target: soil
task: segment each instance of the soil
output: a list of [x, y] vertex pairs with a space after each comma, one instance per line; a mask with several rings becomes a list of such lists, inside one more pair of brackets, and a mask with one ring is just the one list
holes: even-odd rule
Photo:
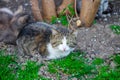
[[78, 40], [78, 45], [79, 49], [87, 53], [88, 53], [87, 57], [92, 58], [96, 57], [107, 58], [111, 55], [113, 54], [120, 53], [120, 35], [117, 35], [114, 33], [113, 32], [110, 28], [111, 23], [112, 24], [116, 25], [120, 25], [120, 1], [118, 0], [114, 0], [116, 1], [111, 1], [111, 3], [113, 7], [113, 12], [109, 14], [108, 14], [104, 17], [100, 18], [96, 20], [97, 24], [92, 25], [90, 28], [86, 28], [84, 27], [79, 29], [78, 37], [77, 42]]

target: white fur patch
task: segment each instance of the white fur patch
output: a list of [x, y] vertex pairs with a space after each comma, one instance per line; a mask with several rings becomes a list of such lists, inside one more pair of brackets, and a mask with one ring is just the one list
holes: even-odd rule
[[74, 50], [74, 48], [70, 48], [67, 44], [67, 41], [65, 36], [62, 40], [62, 44], [59, 45], [55, 48], [52, 47], [51, 43], [50, 42], [47, 46], [47, 49], [49, 53], [49, 56], [48, 54], [47, 59], [55, 59], [64, 57], [70, 54], [70, 52]]

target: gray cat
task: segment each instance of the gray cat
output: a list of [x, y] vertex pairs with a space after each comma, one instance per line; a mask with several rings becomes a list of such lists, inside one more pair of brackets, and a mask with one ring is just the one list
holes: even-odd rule
[[21, 32], [17, 40], [17, 45], [20, 53], [25, 54], [31, 55], [35, 55], [36, 53], [40, 53], [41, 55], [47, 59], [55, 59], [64, 57], [68, 55], [69, 55], [69, 53], [75, 49], [76, 43], [76, 39], [77, 31], [72, 31], [64, 27], [59, 27], [42, 22], [34, 22], [36, 23], [32, 23], [26, 26], [25, 27]]
[[6, 8], [0, 8], [0, 42], [8, 43], [11, 44], [15, 44], [17, 37], [19, 33], [24, 26], [27, 22], [29, 18], [30, 17], [26, 14], [24, 14], [22, 6], [21, 5], [15, 13], [13, 13], [10, 9]]

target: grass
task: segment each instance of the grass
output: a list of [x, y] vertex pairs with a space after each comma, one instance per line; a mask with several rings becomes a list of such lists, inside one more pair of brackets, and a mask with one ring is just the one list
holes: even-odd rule
[[71, 4], [69, 4], [64, 10], [63, 8], [63, 12], [62, 10], [58, 15], [58, 17], [53, 16], [51, 20], [51, 22], [52, 24], [61, 23], [62, 25], [67, 27], [69, 23], [69, 22], [66, 15], [65, 16], [66, 10], [69, 11], [69, 14], [66, 14], [70, 16], [68, 17], [71, 17], [75, 15], [75, 11], [73, 7], [73, 3]]
[[[53, 74], [57, 76], [57, 79], [55, 80], [60, 80], [62, 76], [60, 75], [63, 74], [64, 74], [68, 76], [68, 80], [75, 78], [82, 80], [120, 80], [120, 54], [115, 55], [111, 56], [110, 60], [111, 60], [117, 65], [113, 68], [108, 64], [106, 64], [106, 61], [100, 58], [95, 58], [94, 60], [90, 60], [86, 58], [85, 57], [85, 53], [81, 52], [75, 52], [73, 53], [72, 53], [68, 56], [64, 58], [56, 60], [46, 61], [48, 67], [47, 71], [51, 74]], [[17, 57], [13, 55], [4, 55], [5, 51], [1, 50], [0, 53], [0, 80], [50, 80], [52, 79], [48, 79], [40, 75], [38, 75], [38, 72], [41, 67], [46, 65], [38, 64], [37, 63], [32, 61], [28, 61], [24, 64], [20, 64], [17, 62], [16, 61]]]
[[12, 65], [16, 65], [15, 58], [14, 56], [4, 56], [4, 51], [0, 51], [0, 80], [9, 80], [7, 79], [12, 80], [14, 80], [15, 75], [14, 72], [14, 68], [9, 66]]
[[119, 35], [120, 33], [120, 26], [118, 25], [110, 25], [110, 28], [114, 33]]
[[61, 15], [63, 16], [55, 17], [53, 15], [51, 22], [53, 24], [60, 23], [65, 26], [69, 26], [67, 25], [69, 24], [66, 16], [65, 15]]
[[36, 62], [26, 61], [28, 62], [24, 65], [20, 65], [20, 66], [17, 72], [18, 80], [22, 80], [24, 77], [24, 80], [28, 80], [39, 79], [38, 72], [41, 65], [36, 65]]
[[71, 53], [68, 57], [61, 59], [57, 60], [53, 60], [48, 63], [48, 68], [49, 66], [48, 71], [51, 73], [55, 73], [55, 75], [57, 71], [57, 75], [60, 71], [61, 72], [67, 75], [72, 75], [72, 78], [74, 76], [79, 77], [80, 76], [84, 76], [84, 74], [88, 74], [93, 72], [92, 71], [94, 67], [90, 65], [87, 61], [87, 58], [86, 60], [84, 59], [82, 54], [84, 54], [79, 52], [77, 53]]
[[95, 20], [94, 19], [93, 24], [96, 24], [98, 22]]
[[120, 64], [120, 55], [116, 55], [113, 57], [112, 57], [114, 62], [118, 65], [114, 68], [111, 68], [110, 65], [106, 64], [104, 63], [106, 63], [105, 60], [104, 60], [100, 58], [95, 58], [95, 59], [91, 61], [85, 58], [84, 59], [84, 54], [79, 52], [76, 53], [72, 53], [68, 56], [65, 58], [58, 60], [53, 60], [49, 62], [48, 63], [48, 72], [50, 72], [52, 74], [60, 74], [62, 72], [64, 74], [69, 75], [69, 78], [70, 80], [75, 77], [76, 78], [82, 80], [120, 80], [120, 68], [118, 68]]
[[43, 65], [41, 64], [37, 64], [37, 63], [32, 61], [28, 61], [24, 64], [20, 64], [16, 62], [17, 57], [13, 55], [4, 55], [5, 51], [1, 50], [0, 53], [0, 80], [48, 80], [48, 79], [43, 77], [39, 75], [38, 74], [39, 68]]
[[104, 63], [104, 60], [100, 58], [95, 58], [92, 62], [93, 65], [99, 65]]

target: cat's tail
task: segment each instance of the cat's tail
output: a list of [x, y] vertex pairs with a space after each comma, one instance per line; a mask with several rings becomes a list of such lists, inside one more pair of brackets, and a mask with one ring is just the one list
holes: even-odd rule
[[9, 8], [0, 8], [0, 24], [4, 24], [2, 25], [7, 24], [9, 24], [12, 19], [14, 14], [13, 13]]
[[11, 15], [13, 15], [13, 12], [8, 8], [0, 8], [0, 12], [4, 12], [7, 13]]

